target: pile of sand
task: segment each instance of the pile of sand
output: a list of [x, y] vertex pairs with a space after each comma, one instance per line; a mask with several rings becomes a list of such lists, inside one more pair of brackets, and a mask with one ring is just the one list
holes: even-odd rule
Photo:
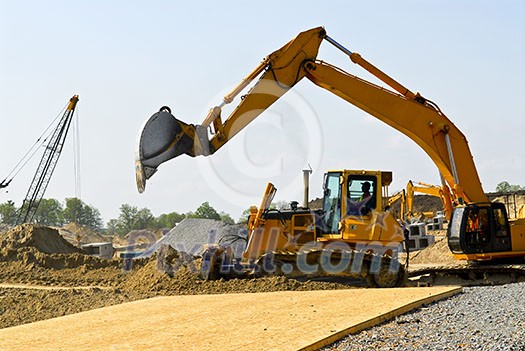
[[450, 250], [448, 246], [446, 235], [446, 230], [432, 232], [435, 236], [435, 243], [424, 249], [410, 254], [410, 263], [415, 264], [435, 264], [439, 265], [448, 264], [453, 264], [457, 265], [458, 261], [454, 259]]
[[78, 246], [79, 240], [80, 238], [80, 244], [103, 242], [111, 241], [94, 230], [88, 227], [72, 222], [62, 227], [56, 228], [61, 236], [73, 245]]
[[68, 254], [81, 252], [81, 250], [71, 244], [62, 237], [57, 230], [52, 228], [29, 224], [23, 224], [5, 232], [0, 234], [0, 248], [3, 250], [15, 250], [27, 247], [32, 247], [43, 253], [50, 254], [58, 253], [61, 254]]
[[223, 279], [208, 281], [201, 280], [198, 275], [201, 262], [200, 258], [176, 251], [168, 245], [164, 245], [152, 258], [133, 261], [136, 265], [127, 275], [120, 286], [125, 291], [132, 291], [136, 293], [160, 294], [165, 295], [208, 294], [243, 293], [268, 292], [288, 290], [321, 290], [349, 288], [349, 285], [340, 283], [323, 281], [315, 281], [311, 280], [301, 281], [281, 276], [272, 276], [253, 279]]
[[505, 204], [506, 206], [509, 218], [520, 218], [519, 215], [520, 208], [525, 207], [525, 193], [520, 191], [514, 194], [505, 194], [497, 193], [489, 194], [489, 199], [494, 202], [500, 202]]
[[23, 224], [13, 228], [6, 232], [0, 233], [0, 261], [17, 261], [24, 265], [39, 266], [52, 269], [73, 268], [84, 266], [95, 268], [100, 268], [112, 266], [118, 263], [84, 254], [82, 250], [71, 244], [60, 235], [58, 230], [48, 227], [29, 224]]

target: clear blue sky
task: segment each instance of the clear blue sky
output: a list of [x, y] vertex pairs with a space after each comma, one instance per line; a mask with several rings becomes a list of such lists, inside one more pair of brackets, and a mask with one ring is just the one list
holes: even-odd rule
[[[411, 89], [434, 101], [467, 136], [485, 191], [492, 191], [500, 180], [525, 186], [525, 1], [483, 1], [421, 0], [399, 1], [332, 1], [327, 4], [316, 1], [219, 1], [211, 2], [143, 1], [0, 1], [0, 175], [1, 181], [74, 93], [79, 95], [78, 114], [80, 127], [82, 200], [100, 210], [105, 221], [116, 217], [123, 203], [150, 208], [154, 214], [193, 211], [204, 201], [237, 219], [244, 208], [259, 203], [266, 181], [273, 181], [279, 189], [277, 200], [302, 200], [301, 171], [309, 161], [313, 168], [311, 197], [321, 196], [322, 173], [329, 169], [381, 169], [395, 172], [391, 192], [401, 189], [409, 179], [438, 184], [438, 172], [426, 154], [409, 139], [347, 103], [305, 81], [213, 156], [208, 159], [181, 157], [163, 165], [147, 186], [145, 194], [137, 194], [134, 176], [134, 156], [138, 133], [145, 120], [162, 105], [170, 105], [176, 117], [191, 123], [201, 123], [208, 109], [220, 102], [221, 96], [235, 85], [267, 55], [304, 30], [321, 25], [340, 43], [359, 53]], [[75, 195], [71, 134], [45, 196], [62, 200]], [[20, 206], [39, 160], [34, 160], [0, 195], [0, 203], [11, 199]], [[371, 78], [325, 42], [319, 57], [366, 79]], [[348, 138], [369, 145], [368, 155], [355, 148], [348, 148]]]

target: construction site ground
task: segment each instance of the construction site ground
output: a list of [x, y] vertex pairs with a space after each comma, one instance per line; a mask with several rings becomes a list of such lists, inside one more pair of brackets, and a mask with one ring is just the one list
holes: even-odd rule
[[[339, 279], [325, 280], [291, 279], [277, 276], [252, 279], [235, 279], [211, 281], [200, 280], [197, 275], [199, 260], [187, 258], [173, 250], [164, 255], [156, 254], [149, 258], [134, 261], [130, 270], [124, 270], [122, 260], [107, 260], [85, 255], [61, 238], [58, 232], [44, 227], [25, 226], [0, 235], [0, 325], [2, 340], [11, 332], [36, 328], [58, 328], [61, 322], [66, 327], [73, 320], [79, 321], [78, 328], [69, 336], [75, 339], [89, 334], [86, 329], [91, 318], [103, 321], [113, 317], [116, 324], [122, 316], [122, 336], [128, 338], [126, 323], [133, 325], [130, 318], [124, 318], [126, 309], [135, 317], [173, 324], [186, 323], [196, 328], [205, 318], [206, 306], [215, 305], [207, 310], [218, 312], [220, 316], [230, 310], [237, 318], [224, 315], [223, 322], [230, 321], [242, 326], [249, 325], [246, 306], [260, 309], [260, 318], [253, 319], [269, 323], [277, 320], [269, 307], [271, 303], [284, 304], [274, 307], [285, 311], [290, 320], [277, 323], [305, 324], [305, 320], [309, 321], [304, 338], [315, 329], [313, 325], [323, 326], [329, 319], [316, 322], [310, 321], [314, 316], [327, 315], [332, 310], [334, 323], [342, 322], [322, 332], [328, 332], [315, 338], [322, 342], [341, 337], [351, 329], [371, 326], [367, 320], [379, 323], [395, 313], [405, 312], [427, 302], [426, 298], [438, 298], [459, 290], [442, 286], [431, 288], [405, 288], [378, 291], [356, 286], [356, 282]], [[450, 255], [442, 232], [437, 232], [436, 245], [411, 255], [411, 261], [415, 264], [456, 262]], [[198, 323], [190, 317], [190, 310], [204, 308]], [[180, 306], [191, 304], [187, 314], [177, 314]], [[48, 341], [33, 338], [33, 350]], [[37, 324], [31, 323], [68, 315], [66, 319], [55, 319]], [[35, 330], [32, 337], [45, 337]], [[26, 337], [17, 339], [22, 343], [32, 339]], [[333, 299], [336, 305], [323, 305]], [[270, 327], [260, 325], [265, 333]], [[300, 302], [303, 298], [306, 305], [301, 308]], [[60, 338], [69, 337], [65, 331]], [[170, 312], [162, 318], [162, 311]], [[167, 307], [156, 310], [156, 305]], [[295, 303], [297, 311], [291, 310]], [[102, 328], [110, 333], [112, 329]]]
[[21, 350], [62, 349], [66, 344], [68, 349], [83, 350], [97, 349], [102, 350], [128, 349], [137, 350], [251, 350], [314, 350], [333, 342], [350, 333], [354, 333], [425, 304], [461, 292], [461, 287], [434, 287], [428, 288], [329, 290], [323, 291], [289, 291], [249, 294], [205, 295], [159, 297], [123, 304], [0, 330], [0, 349]]

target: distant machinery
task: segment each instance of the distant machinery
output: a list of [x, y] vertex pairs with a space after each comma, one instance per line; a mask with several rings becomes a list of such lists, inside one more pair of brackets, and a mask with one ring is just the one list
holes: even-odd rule
[[[74, 95], [70, 100], [65, 112], [53, 132], [45, 148], [44, 153], [32, 181], [22, 205], [19, 211], [16, 224], [27, 223], [32, 221], [45, 192], [50, 180], [62, 150], [72, 119], [78, 100], [78, 95]], [[12, 179], [6, 183], [2, 182], [6, 187]]]

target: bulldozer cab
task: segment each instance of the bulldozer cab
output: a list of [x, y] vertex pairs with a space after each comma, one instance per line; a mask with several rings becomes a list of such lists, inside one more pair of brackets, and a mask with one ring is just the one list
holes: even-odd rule
[[343, 170], [341, 171], [330, 171], [325, 174], [324, 183], [324, 195], [323, 208], [325, 215], [326, 231], [331, 234], [335, 234], [340, 233], [341, 226], [340, 224], [341, 220], [349, 216], [358, 217], [365, 217], [370, 215], [373, 210], [381, 211], [382, 207], [383, 189], [392, 183], [392, 172], [356, 170]]

